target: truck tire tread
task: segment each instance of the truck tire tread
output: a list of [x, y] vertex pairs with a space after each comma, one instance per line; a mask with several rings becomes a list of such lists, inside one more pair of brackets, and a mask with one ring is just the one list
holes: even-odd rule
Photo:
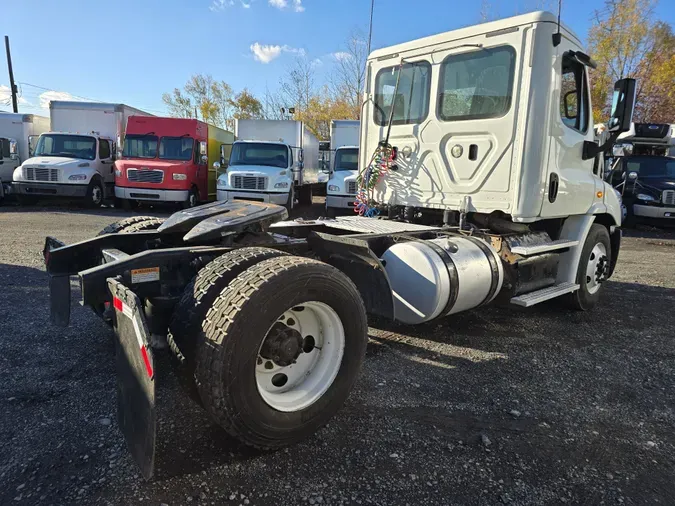
[[123, 229], [129, 226], [142, 222], [150, 220], [154, 220], [157, 218], [150, 216], [133, 216], [113, 223], [107, 226], [96, 235], [98, 236], [115, 233], [119, 233]]
[[[219, 295], [208, 313], [197, 346], [195, 376], [197, 389], [207, 412], [226, 432], [244, 444], [263, 450], [273, 450], [301, 441], [326, 424], [345, 401], [358, 376], [365, 354], [367, 339], [367, 321], [365, 309], [359, 293], [349, 278], [334, 267], [316, 260], [294, 256], [283, 256], [258, 263], [235, 278]], [[289, 293], [303, 297], [302, 289], [311, 284], [311, 297], [324, 297], [334, 302], [345, 329], [345, 349], [339, 373], [325, 394], [313, 404], [300, 411], [289, 413], [281, 413], [271, 408], [265, 410], [266, 419], [260, 420], [253, 412], [246, 408], [263, 402], [255, 385], [255, 379], [238, 372], [256, 364], [257, 350], [268, 329], [266, 319], [256, 318], [264, 301], [273, 304], [301, 303], [287, 298]], [[280, 289], [287, 292], [278, 296]]]

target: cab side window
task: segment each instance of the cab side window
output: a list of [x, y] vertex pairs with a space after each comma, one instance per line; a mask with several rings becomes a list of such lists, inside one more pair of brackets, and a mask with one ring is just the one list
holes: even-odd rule
[[381, 70], [376, 75], [374, 104], [375, 108], [374, 118], [376, 124], [380, 126], [387, 126], [391, 115], [393, 125], [419, 124], [427, 117], [429, 108], [431, 77], [431, 64], [425, 61], [421, 61], [397, 66], [388, 67]]
[[110, 144], [108, 140], [100, 139], [99, 142], [99, 159], [102, 160], [106, 160], [110, 158], [111, 157], [111, 153]]
[[589, 120], [589, 106], [588, 89], [584, 66], [575, 59], [568, 52], [563, 56], [562, 67], [562, 76], [560, 96], [560, 110], [563, 123], [568, 127], [583, 133], [587, 133]]

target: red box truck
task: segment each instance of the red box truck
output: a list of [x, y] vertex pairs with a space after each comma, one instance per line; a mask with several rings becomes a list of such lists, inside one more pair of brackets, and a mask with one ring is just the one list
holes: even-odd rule
[[115, 163], [115, 197], [124, 205], [131, 206], [140, 202], [179, 202], [185, 207], [191, 207], [216, 198], [216, 173], [212, 163], [220, 160], [221, 145], [233, 143], [235, 137], [232, 133], [195, 119], [131, 116], [128, 120], [122, 155]]

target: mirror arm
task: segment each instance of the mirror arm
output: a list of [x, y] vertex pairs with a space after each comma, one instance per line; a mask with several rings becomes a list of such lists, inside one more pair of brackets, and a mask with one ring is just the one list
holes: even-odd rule
[[599, 153], [604, 152], [611, 148], [615, 144], [620, 132], [612, 132], [606, 142], [599, 146], [595, 141], [584, 141], [583, 145], [582, 154], [582, 160], [588, 160], [594, 158]]

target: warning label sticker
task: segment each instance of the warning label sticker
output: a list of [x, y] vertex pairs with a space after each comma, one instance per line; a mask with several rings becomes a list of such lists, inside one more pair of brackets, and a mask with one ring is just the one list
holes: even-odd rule
[[133, 284], [144, 283], [148, 282], [159, 281], [160, 277], [160, 271], [159, 267], [151, 267], [149, 268], [135, 269], [131, 270], [131, 281]]

